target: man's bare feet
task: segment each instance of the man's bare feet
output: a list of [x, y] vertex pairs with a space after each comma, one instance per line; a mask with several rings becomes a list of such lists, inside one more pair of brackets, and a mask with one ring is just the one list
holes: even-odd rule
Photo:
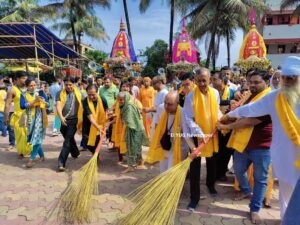
[[130, 166], [125, 170], [121, 172], [121, 174], [125, 174], [128, 173], [136, 171], [135, 170], [135, 168]]
[[239, 201], [244, 199], [249, 198], [251, 197], [251, 193], [245, 194], [241, 192], [236, 192], [234, 197], [234, 201]]
[[272, 206], [270, 200], [265, 198], [263, 201], [263, 206], [266, 208], [272, 208]]
[[137, 166], [137, 169], [147, 169], [145, 165], [144, 166], [144, 161], [143, 160], [139, 162]]
[[250, 212], [250, 219], [253, 224], [261, 224], [261, 222], [262, 222], [258, 212]]

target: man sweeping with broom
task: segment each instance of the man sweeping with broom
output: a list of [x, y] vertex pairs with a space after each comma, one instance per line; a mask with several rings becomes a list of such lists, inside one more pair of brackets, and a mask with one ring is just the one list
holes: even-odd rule
[[[196, 146], [197, 146], [202, 142], [206, 135], [213, 133], [216, 127], [218, 121], [222, 114], [219, 108], [219, 104], [220, 100], [218, 91], [215, 89], [209, 86], [210, 82], [210, 71], [205, 68], [201, 68], [196, 71], [195, 80], [197, 87], [195, 90], [188, 94], [185, 101], [184, 110], [186, 114], [187, 125], [194, 136], [199, 138], [195, 138]], [[206, 184], [211, 195], [216, 197], [217, 193], [215, 189], [216, 173], [216, 154], [219, 150], [217, 133], [204, 147], [201, 152], [201, 157], [206, 157], [206, 165], [207, 171]], [[194, 211], [200, 198], [200, 180], [201, 158], [197, 157], [190, 165], [190, 181], [191, 201], [188, 206], [188, 210]]]
[[[183, 110], [179, 104], [179, 97], [177, 92], [170, 92], [165, 96], [164, 104], [160, 106], [157, 110], [158, 116], [160, 119], [156, 128], [153, 139], [152, 138], [147, 156], [146, 161], [151, 164], [160, 161], [160, 173], [164, 172], [177, 164], [187, 157], [188, 147], [183, 137], [181, 132], [186, 132], [186, 124], [185, 115]], [[192, 149], [195, 149], [193, 145]]]

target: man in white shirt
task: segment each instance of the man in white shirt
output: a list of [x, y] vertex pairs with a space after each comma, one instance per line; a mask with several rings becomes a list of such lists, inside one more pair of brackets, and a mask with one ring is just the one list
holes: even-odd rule
[[152, 80], [152, 84], [154, 89], [158, 92], [157, 93], [154, 100], [154, 106], [151, 108], [143, 108], [143, 111], [146, 113], [153, 112], [154, 114], [152, 125], [151, 138], [153, 135], [155, 127], [158, 122], [159, 118], [158, 119], [156, 111], [159, 106], [160, 105], [164, 103], [165, 96], [168, 94], [168, 91], [165, 86], [165, 77], [161, 76], [155, 76]]
[[227, 83], [230, 89], [234, 90], [235, 92], [238, 88], [239, 87], [235, 84], [231, 82], [232, 78], [232, 72], [230, 68], [226, 66], [224, 67], [222, 67], [221, 70], [222, 75], [227, 77], [228, 79], [228, 83]]

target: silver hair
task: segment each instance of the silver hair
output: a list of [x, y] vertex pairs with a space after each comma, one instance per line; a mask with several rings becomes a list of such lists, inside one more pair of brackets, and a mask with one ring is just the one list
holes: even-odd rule
[[126, 94], [127, 92], [122, 91], [124, 92], [119, 92], [118, 97], [121, 98], [125, 98], [126, 96]]
[[202, 67], [198, 68], [197, 68], [195, 72], [195, 74], [196, 76], [201, 74], [205, 72], [207, 72], [208, 76], [211, 76], [211, 74], [209, 70], [209, 69]]

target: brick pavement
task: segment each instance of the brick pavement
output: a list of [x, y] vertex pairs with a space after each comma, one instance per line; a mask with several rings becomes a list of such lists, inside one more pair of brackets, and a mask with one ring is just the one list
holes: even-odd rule
[[[46, 162], [37, 162], [34, 168], [28, 169], [25, 166], [27, 159], [19, 160], [15, 151], [11, 152], [4, 151], [9, 139], [0, 136], [0, 225], [53, 225], [64, 224], [57, 217], [57, 203], [60, 196], [72, 179], [72, 174], [80, 168], [88, 161], [91, 156], [90, 152], [82, 152], [82, 156], [77, 159], [68, 158], [66, 173], [56, 173], [57, 160], [62, 143], [62, 137], [50, 137], [51, 131], [49, 130], [43, 145], [46, 158]], [[94, 196], [95, 218], [94, 224], [100, 225], [105, 224], [113, 224], [116, 218], [127, 211], [126, 203], [123, 197], [131, 191], [158, 174], [158, 166], [148, 166], [148, 170], [139, 170], [134, 173], [123, 175], [119, 173], [125, 168], [117, 164], [117, 152], [112, 153], [107, 151], [104, 145], [100, 158], [99, 177], [100, 195]], [[179, 204], [175, 224], [190, 225], [198, 224], [209, 225], [247, 225], [252, 223], [247, 219], [248, 213], [248, 206], [249, 200], [238, 201], [238, 202], [232, 200], [233, 190], [232, 183], [233, 177], [230, 178], [228, 182], [222, 183], [218, 183], [216, 187], [219, 193], [219, 197], [215, 198], [211, 198], [207, 193], [205, 182], [205, 174], [203, 173], [201, 177], [201, 192], [208, 197], [201, 201], [195, 213], [190, 213], [186, 209], [189, 199], [189, 186], [187, 181], [184, 187]], [[278, 193], [277, 185], [275, 185], [272, 201], [273, 209], [262, 209], [261, 214], [265, 224], [269, 225], [274, 224], [279, 224]], [[80, 141], [80, 137], [78, 135], [75, 140]], [[142, 151], [146, 153], [146, 148]], [[205, 167], [201, 170], [205, 172]]]

